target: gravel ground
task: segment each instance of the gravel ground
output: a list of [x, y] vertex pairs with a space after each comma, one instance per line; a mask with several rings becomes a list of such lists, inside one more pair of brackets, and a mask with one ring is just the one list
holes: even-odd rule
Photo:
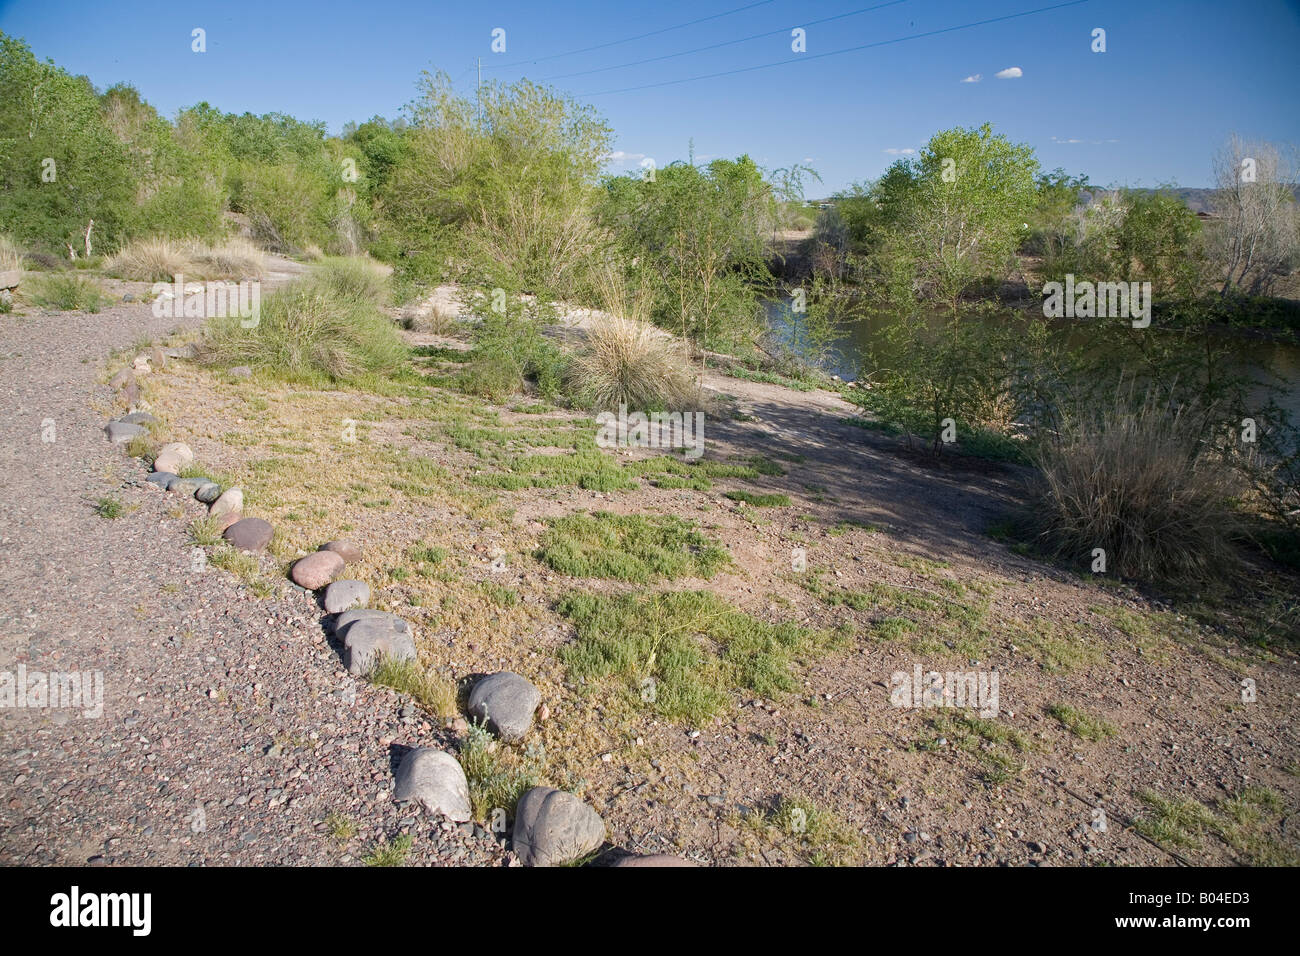
[[[103, 672], [103, 715], [86, 717], [80, 709], [0, 707], [0, 862], [11, 864], [359, 864], [378, 842], [406, 832], [414, 838], [408, 862], [429, 865], [505, 865], [513, 859], [487, 834], [436, 822], [391, 801], [394, 770], [407, 746], [450, 746], [450, 732], [430, 724], [392, 692], [349, 677], [323, 632], [313, 596], [294, 587], [272, 600], [256, 599], [221, 570], [192, 571], [186, 528], [204, 509], [192, 501], [180, 519], [171, 514], [178, 500], [144, 484], [141, 467], [112, 448], [102, 434], [111, 392], [96, 380], [109, 353], [198, 320], [156, 319], [147, 305], [123, 304], [94, 315], [31, 312], [0, 322], [0, 615], [0, 672]], [[114, 521], [97, 516], [93, 504], [104, 494], [120, 498], [129, 512]], [[332, 813], [356, 825], [350, 839], [325, 822]]]

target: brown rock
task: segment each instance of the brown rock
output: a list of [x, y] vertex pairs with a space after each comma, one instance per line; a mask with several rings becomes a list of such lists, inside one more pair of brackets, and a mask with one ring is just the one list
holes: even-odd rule
[[343, 569], [345, 565], [344, 559], [334, 551], [318, 551], [299, 560], [292, 567], [290, 576], [295, 583], [309, 590], [317, 590], [331, 583]]
[[224, 530], [223, 537], [234, 546], [246, 551], [262, 551], [270, 542], [273, 535], [273, 528], [271, 524], [263, 519], [254, 517], [240, 519]]
[[334, 540], [322, 545], [319, 550], [336, 553], [341, 557], [346, 565], [354, 564], [361, 560], [362, 554], [360, 547], [353, 542], [346, 540]]
[[239, 511], [231, 511], [216, 516], [217, 527], [218, 531], [223, 533], [230, 527], [241, 520], [243, 516]]

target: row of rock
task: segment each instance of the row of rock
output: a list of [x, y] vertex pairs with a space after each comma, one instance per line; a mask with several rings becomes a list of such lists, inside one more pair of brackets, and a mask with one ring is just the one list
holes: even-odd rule
[[[289, 573], [295, 585], [320, 593], [325, 614], [333, 617], [332, 632], [342, 644], [346, 669], [356, 677], [370, 674], [381, 661], [418, 661], [414, 635], [408, 622], [396, 614], [369, 608], [371, 593], [366, 582], [339, 577], [347, 566], [361, 561], [361, 549], [350, 541], [334, 540], [294, 562]], [[596, 811], [572, 793], [541, 785], [528, 790], [518, 801], [512, 835], [513, 850], [524, 865], [553, 866], [581, 861], [595, 854], [605, 842], [606, 826]], [[174, 441], [158, 448], [147, 481], [171, 493], [188, 495], [205, 504], [229, 544], [250, 553], [265, 550], [274, 535], [273, 525], [261, 518], [243, 516], [243, 492], [236, 487], [225, 489], [209, 478], [180, 476], [196, 459], [187, 445]], [[428, 812], [461, 824], [473, 817], [468, 779], [459, 761], [448, 752], [420, 746], [407, 752], [397, 771], [394, 799], [418, 803]], [[541, 692], [520, 674], [504, 671], [482, 676], [471, 689], [467, 704], [468, 715], [504, 742], [520, 741], [529, 731], [541, 702]], [[109, 440], [119, 444], [145, 433], [159, 421], [147, 412], [133, 410], [104, 426]], [[138, 395], [133, 374], [148, 372], [148, 363], [141, 356], [128, 371], [129, 379], [119, 376], [113, 383], [130, 409]], [[659, 866], [694, 865], [678, 857], [626, 855], [613, 866]], [[154, 359], [159, 365], [166, 359], [155, 346]]]

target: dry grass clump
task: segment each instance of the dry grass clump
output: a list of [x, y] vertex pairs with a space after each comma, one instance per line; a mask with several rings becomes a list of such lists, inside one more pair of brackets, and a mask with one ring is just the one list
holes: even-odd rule
[[1128, 578], [1187, 586], [1221, 574], [1237, 562], [1231, 539], [1238, 524], [1232, 501], [1238, 490], [1234, 471], [1204, 448], [1187, 412], [1171, 412], [1150, 400], [1137, 407], [1119, 399], [1099, 414], [1078, 420], [1066, 428], [1059, 443], [1040, 456], [1041, 482], [1037, 512], [1043, 537], [1058, 554], [1091, 565], [1094, 549], [1105, 549], [1106, 570]]
[[609, 271], [599, 280], [600, 292], [608, 315], [595, 318], [570, 369], [570, 387], [579, 400], [596, 410], [617, 410], [621, 404], [634, 411], [677, 410], [697, 409], [700, 405], [701, 394], [685, 348], [677, 340], [648, 322], [650, 299], [645, 289], [630, 294], [625, 282]]
[[401, 322], [404, 328], [410, 331], [440, 335], [447, 335], [455, 328], [458, 318], [455, 313], [434, 303], [426, 311], [419, 307], [408, 308], [402, 313]]
[[235, 238], [215, 246], [193, 241], [180, 242], [163, 238], [131, 240], [104, 264], [106, 270], [125, 279], [154, 282], [172, 282], [179, 273], [189, 279], [242, 279], [259, 277], [265, 270], [265, 256], [254, 244], [243, 238]]
[[11, 271], [21, 271], [24, 266], [24, 259], [16, 244], [7, 236], [0, 234], [0, 273]]
[[216, 247], [198, 243], [191, 243], [186, 247], [192, 265], [202, 277], [240, 279], [260, 277], [266, 271], [266, 256], [253, 242], [238, 236]]

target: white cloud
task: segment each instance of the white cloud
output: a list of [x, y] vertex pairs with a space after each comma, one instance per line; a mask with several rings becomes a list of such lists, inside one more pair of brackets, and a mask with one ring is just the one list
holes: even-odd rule
[[976, 73], [961, 80], [960, 83], [979, 83], [982, 79], [982, 74]]
[[606, 159], [618, 162], [635, 162], [645, 158], [647, 154], [641, 153], [632, 153], [621, 150], [617, 150], [605, 155]]
[[883, 151], [890, 155], [910, 155], [915, 153], [914, 148], [888, 148]]
[[996, 73], [995, 76], [1000, 79], [1022, 78], [1023, 74], [1023, 70], [1019, 67], [1010, 67]]

